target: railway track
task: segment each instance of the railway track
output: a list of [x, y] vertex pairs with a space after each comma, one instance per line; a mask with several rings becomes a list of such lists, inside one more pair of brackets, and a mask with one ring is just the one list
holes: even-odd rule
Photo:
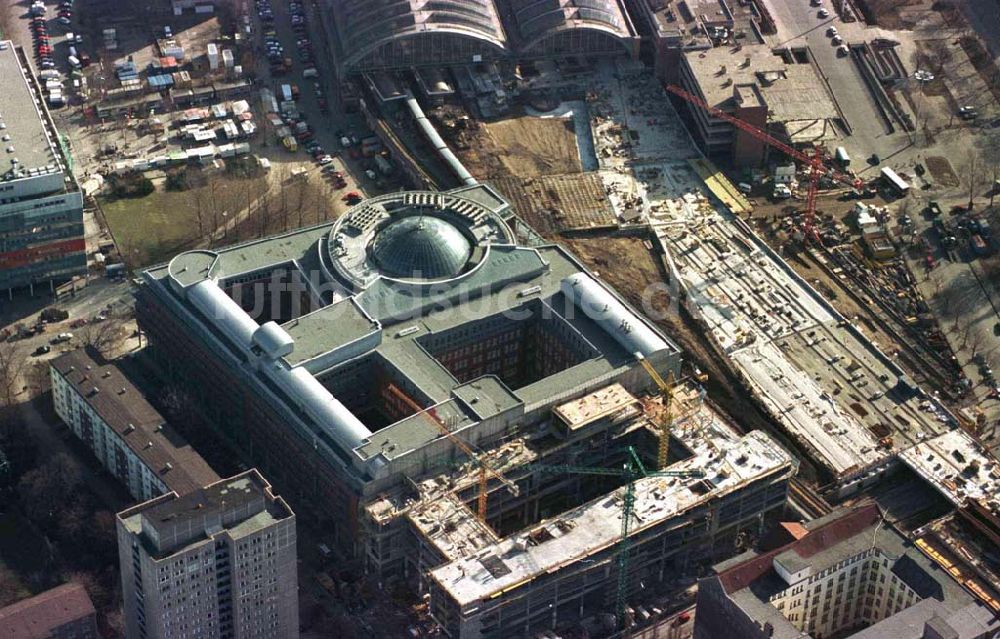
[[832, 512], [833, 507], [816, 491], [797, 478], [791, 478], [789, 485], [789, 501], [803, 513], [814, 519], [824, 516]]

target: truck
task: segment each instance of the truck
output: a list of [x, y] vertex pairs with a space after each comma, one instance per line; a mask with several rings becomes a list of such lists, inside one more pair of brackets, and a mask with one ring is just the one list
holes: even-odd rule
[[286, 150], [293, 152], [297, 151], [298, 147], [298, 143], [294, 136], [289, 135], [282, 138], [282, 143]]
[[292, 92], [291, 85], [287, 84], [282, 84], [280, 88], [281, 95], [282, 101], [287, 102], [293, 101], [293, 96]]
[[846, 150], [843, 146], [838, 146], [835, 151], [835, 157], [838, 162], [841, 166], [847, 168], [850, 164], [850, 157]]
[[773, 199], [786, 199], [790, 198], [792, 194], [790, 188], [786, 184], [782, 184], [778, 183], [780, 184], [775, 184], [773, 192]]
[[374, 158], [374, 162], [379, 171], [384, 175], [390, 175], [393, 171], [393, 165], [385, 158], [377, 154]]

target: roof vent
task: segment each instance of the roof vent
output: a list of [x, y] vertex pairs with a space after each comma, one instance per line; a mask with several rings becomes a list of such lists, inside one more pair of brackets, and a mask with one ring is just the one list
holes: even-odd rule
[[13, 146], [9, 146], [5, 149], [7, 153], [11, 153], [15, 152], [15, 147]]
[[152, 441], [148, 441], [145, 447], [145, 449], [151, 448], [153, 446], [153, 442]]
[[126, 388], [124, 387], [122, 387], [118, 392], [119, 395], [122, 395], [126, 393]]
[[130, 423], [129, 423], [124, 430], [124, 434], [127, 434], [132, 432], [136, 429], [135, 428], [134, 424]]
[[96, 395], [97, 394], [100, 392], [100, 389], [96, 386], [92, 388], [92, 394]]
[[167, 462], [164, 467], [164, 470], [168, 471], [173, 469], [173, 467], [171, 463], [169, 462]]
[[105, 379], [111, 376], [111, 372], [110, 371], [106, 371], [102, 374], [102, 378], [106, 378]]

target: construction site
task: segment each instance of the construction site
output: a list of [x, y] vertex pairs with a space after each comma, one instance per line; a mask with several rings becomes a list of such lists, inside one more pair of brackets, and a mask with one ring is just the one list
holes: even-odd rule
[[[651, 636], [693, 601], [691, 587], [717, 564], [756, 547], [777, 522], [823, 520], [839, 502], [855, 503], [893, 481], [909, 481], [949, 506], [946, 517], [907, 514], [906, 525], [928, 565], [939, 565], [985, 606], [996, 602], [1000, 579], [1000, 468], [984, 432], [1000, 413], [989, 387], [961, 389], [965, 355], [948, 340], [908, 260], [920, 259], [921, 222], [902, 221], [923, 205], [914, 191], [955, 200], [960, 179], [945, 187], [935, 158], [968, 143], [968, 131], [929, 133], [941, 101], [922, 94], [927, 74], [911, 82], [914, 39], [860, 22], [854, 3], [837, 3], [833, 17], [821, 4], [625, 1], [542, 3], [478, 0], [460, 11], [402, 9], [407, 19], [389, 20], [362, 1], [340, 3], [332, 16], [345, 47], [338, 73], [361, 98], [362, 113], [414, 190], [365, 199], [336, 221], [218, 250], [189, 251], [143, 273], [136, 313], [152, 360], [206, 408], [216, 432], [258, 468], [374, 583], [408, 585], [442, 633], [453, 638]], [[941, 334], [941, 341], [911, 344], [915, 337]]]
[[[343, 552], [360, 559], [372, 580], [406, 583], [429, 596], [430, 613], [453, 637], [493, 637], [579, 630], [583, 622], [608, 633], [653, 622], [685, 600], [674, 600], [677, 586], [757, 537], [785, 512], [789, 482], [798, 464], [771, 436], [731, 421], [706, 402], [696, 374], [682, 381], [681, 351], [641, 314], [561, 248], [535, 239], [522, 245], [508, 203], [487, 185], [476, 184], [444, 192], [402, 192], [366, 200], [336, 222], [215, 251], [190, 251], [143, 273], [136, 318], [148, 342], [146, 355], [210, 409], [215, 431], [270, 476]], [[605, 611], [581, 620], [580, 609]]]
[[[731, 412], [769, 433], [804, 466], [805, 478], [789, 483], [789, 510], [806, 519], [830, 513], [830, 504], [898, 494], [891, 486], [917, 486], [929, 499], [905, 514], [906, 528], [949, 537], [952, 546], [970, 548], [950, 560], [986, 601], [996, 601], [1000, 555], [968, 541], [1000, 539], [1000, 469], [995, 458], [1000, 397], [989, 365], [1000, 353], [990, 327], [1000, 327], [988, 284], [995, 236], [979, 254], [963, 250], [960, 243], [995, 221], [996, 211], [985, 205], [986, 178], [957, 178], [959, 150], [975, 137], [954, 106], [978, 94], [981, 79], [945, 73], [946, 101], [926, 68], [929, 32], [942, 26], [929, 17], [919, 33], [901, 33], [859, 20], [862, 12], [850, 2], [831, 7], [757, 2], [748, 15], [726, 2], [696, 12], [686, 3], [639, 3], [638, 31], [646, 19], [658, 34], [655, 73], [634, 57], [592, 54], [492, 64], [469, 71], [483, 82], [470, 92], [456, 70], [454, 92], [421, 101], [451, 158], [421, 176], [453, 185], [455, 178], [484, 180], [511, 204], [511, 210], [546, 240], [566, 243], [596, 273], [686, 347], [687, 359], [711, 374], [706, 386]], [[477, 478], [470, 468], [384, 494], [365, 509], [366, 530], [383, 540], [366, 562], [393, 561], [430, 596], [433, 615], [451, 637], [480, 632], [531, 637], [533, 618], [561, 619], [609, 597], [600, 587], [586, 604], [557, 595], [566, 590], [586, 598], [592, 573], [611, 558], [612, 532], [590, 522], [603, 507], [590, 479], [545, 479], [554, 496], [575, 495], [554, 520], [586, 521], [586, 540], [609, 551], [576, 546], [583, 533], [571, 524], [538, 524], [555, 510], [545, 496], [490, 481], [488, 527], [473, 516]], [[973, 340], [960, 318], [935, 314], [953, 285], [936, 274], [971, 269], [978, 302], [961, 310], [981, 323]], [[499, 465], [544, 466], [530, 442], [515, 442]], [[934, 222], [945, 199], [969, 199], [954, 222]], [[401, 71], [390, 74], [400, 94], [406, 95], [409, 78]], [[585, 473], [588, 463], [564, 461], [558, 465]], [[618, 449], [609, 457], [628, 469], [629, 459]], [[442, 499], [442, 491], [458, 488], [461, 499]], [[407, 129], [406, 119], [393, 110], [394, 126]], [[938, 253], [936, 235], [951, 242]], [[651, 285], [663, 294], [650, 300]]]

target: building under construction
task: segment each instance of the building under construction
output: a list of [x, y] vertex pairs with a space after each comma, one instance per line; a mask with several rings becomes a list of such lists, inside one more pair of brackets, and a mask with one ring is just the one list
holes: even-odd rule
[[[430, 593], [435, 614], [452, 637], [515, 636], [563, 626], [591, 606], [621, 615], [625, 603], [664, 589], [674, 577], [731, 553], [784, 507], [793, 460], [763, 433], [740, 436], [702, 403], [697, 389], [669, 390], [680, 368], [680, 352], [657, 328], [558, 245], [520, 244], [514, 230], [524, 228], [490, 187], [475, 185], [447, 192], [405, 192], [376, 197], [352, 208], [339, 221], [216, 251], [190, 251], [144, 273], [136, 305], [137, 319], [161, 368], [191, 394], [220, 433], [272, 478], [304, 518], [315, 519], [346, 554], [364, 558], [367, 572], [380, 580], [404, 579]], [[525, 594], [554, 606], [544, 615], [526, 604]], [[620, 567], [624, 517], [630, 562]], [[489, 599], [489, 615], [474, 602]], [[659, 425], [674, 422], [672, 435]]]
[[694, 575], [720, 557], [729, 557], [755, 540], [784, 509], [795, 464], [788, 454], [763, 432], [740, 435], [689, 386], [674, 390], [666, 463], [658, 472], [655, 454], [636, 463], [644, 468], [632, 478], [620, 469], [629, 467], [629, 455], [655, 450], [660, 416], [617, 384], [554, 408], [547, 434], [517, 438], [490, 452], [490, 459], [517, 488], [513, 492], [501, 485], [489, 494], [488, 524], [480, 520], [468, 505], [476, 501], [475, 469], [428, 478], [384, 496], [365, 507], [369, 564], [392, 562], [430, 595], [431, 613], [450, 637], [536, 637], [551, 632], [601, 631], [601, 612], [614, 615], [614, 624], [634, 624], [642, 619], [633, 611], [654, 608], [663, 595], [677, 589], [679, 577]]

